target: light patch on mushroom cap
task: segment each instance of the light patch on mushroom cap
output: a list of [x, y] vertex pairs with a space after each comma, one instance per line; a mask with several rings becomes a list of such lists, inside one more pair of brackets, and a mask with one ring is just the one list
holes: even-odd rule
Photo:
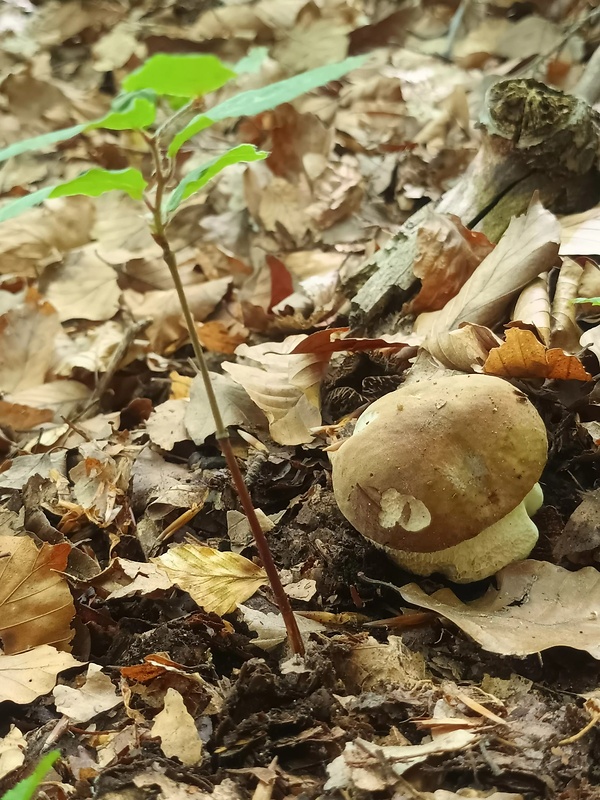
[[400, 494], [396, 489], [391, 488], [383, 492], [380, 503], [379, 524], [386, 529], [399, 524], [407, 531], [419, 531], [427, 527], [431, 521], [431, 514], [423, 502], [413, 496]]
[[538, 538], [538, 530], [528, 515], [535, 513], [541, 506], [543, 499], [541, 487], [537, 483], [520, 505], [502, 519], [476, 536], [455, 546], [431, 553], [412, 553], [384, 547], [385, 552], [397, 563], [405, 569], [419, 575], [428, 576], [434, 573], [440, 573], [456, 583], [466, 583], [481, 580], [494, 574], [508, 564], [528, 557], [536, 543]]

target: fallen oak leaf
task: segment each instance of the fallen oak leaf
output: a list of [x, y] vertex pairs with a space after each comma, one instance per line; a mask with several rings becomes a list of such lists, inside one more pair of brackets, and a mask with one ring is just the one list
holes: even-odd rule
[[593, 377], [585, 370], [578, 357], [567, 355], [560, 348], [547, 349], [531, 331], [519, 328], [509, 328], [506, 332], [506, 342], [491, 350], [484, 365], [484, 370], [486, 374], [510, 378], [541, 378], [545, 379], [589, 381]]
[[486, 650], [504, 655], [523, 656], [560, 646], [586, 651], [596, 659], [600, 659], [600, 628], [597, 621], [600, 610], [600, 572], [591, 566], [572, 572], [549, 563], [529, 559], [511, 564], [500, 571], [497, 576], [498, 590], [491, 588], [483, 597], [465, 604], [449, 589], [442, 589], [429, 596], [415, 583], [402, 586], [399, 592], [405, 601], [437, 613], [451, 621]]
[[194, 601], [205, 610], [222, 616], [235, 610], [239, 603], [243, 603], [267, 582], [267, 576], [263, 568], [258, 566], [248, 559], [232, 552], [223, 552], [201, 545], [184, 544], [172, 548], [162, 555], [151, 560], [157, 564], [179, 588], [189, 593]]

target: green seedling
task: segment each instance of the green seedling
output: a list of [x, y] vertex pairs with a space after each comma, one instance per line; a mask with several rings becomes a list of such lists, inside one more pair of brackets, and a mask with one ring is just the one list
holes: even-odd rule
[[59, 757], [61, 752], [55, 750], [50, 752], [40, 760], [32, 774], [22, 780], [13, 788], [4, 794], [0, 800], [31, 800], [40, 785], [52, 766]]
[[[135, 131], [142, 135], [149, 147], [153, 162], [153, 174], [148, 181], [138, 169], [111, 170], [92, 168], [72, 180], [37, 190], [0, 208], [0, 222], [5, 221], [49, 199], [75, 195], [96, 197], [110, 191], [122, 191], [144, 204], [150, 211], [152, 236], [160, 247], [174, 283], [194, 351], [198, 369], [203, 378], [216, 427], [216, 436], [229, 468], [244, 511], [248, 519], [275, 597], [285, 622], [291, 647], [295, 653], [302, 654], [304, 647], [288, 598], [284, 591], [229, 440], [213, 390], [203, 352], [168, 237], [168, 225], [181, 205], [229, 165], [265, 159], [268, 154], [247, 143], [239, 145], [197, 167], [176, 184], [173, 178], [175, 171], [174, 157], [191, 138], [219, 121], [260, 113], [292, 100], [304, 93], [337, 79], [363, 63], [364, 57], [351, 57], [341, 62], [320, 67], [261, 88], [239, 93], [201, 113], [195, 113], [203, 95], [218, 89], [244, 72], [256, 72], [265, 50], [257, 50], [231, 68], [212, 55], [186, 55], [156, 54], [125, 78], [122, 85], [123, 93], [115, 100], [109, 113], [98, 120], [56, 131], [11, 145], [0, 151], [0, 162], [29, 151], [48, 149], [61, 142], [100, 128], [116, 131]], [[173, 113], [156, 124], [159, 108], [173, 108]]]

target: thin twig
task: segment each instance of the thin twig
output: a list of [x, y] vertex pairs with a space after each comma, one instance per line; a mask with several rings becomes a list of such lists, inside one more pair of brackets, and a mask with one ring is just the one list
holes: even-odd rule
[[164, 260], [169, 270], [176, 290], [196, 359], [197, 365], [203, 380], [215, 424], [217, 441], [228, 465], [236, 491], [254, 537], [257, 548], [277, 604], [285, 624], [292, 651], [296, 654], [304, 655], [304, 646], [300, 632], [287, 595], [284, 590], [267, 541], [258, 519], [250, 495], [231, 445], [228, 431], [224, 423], [216, 398], [195, 322], [188, 302], [178, 269], [175, 255], [171, 249], [166, 233], [166, 225], [162, 209], [165, 188], [168, 178], [163, 169], [163, 157], [155, 137], [147, 136], [147, 140], [153, 155], [156, 173], [156, 193], [153, 205], [153, 238], [162, 250]]

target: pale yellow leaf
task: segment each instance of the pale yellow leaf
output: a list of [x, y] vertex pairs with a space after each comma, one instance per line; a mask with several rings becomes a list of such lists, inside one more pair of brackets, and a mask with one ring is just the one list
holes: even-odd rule
[[102, 672], [102, 668], [95, 664], [89, 664], [87, 672], [85, 682], [80, 688], [75, 688], [65, 685], [59, 685], [54, 688], [53, 692], [56, 708], [58, 712], [67, 716], [75, 722], [86, 722], [101, 713], [111, 710], [123, 702], [122, 698], [116, 691], [110, 677]]
[[202, 761], [202, 744], [193, 718], [186, 708], [181, 694], [173, 688], [168, 688], [164, 700], [164, 707], [155, 718], [152, 728], [152, 736], [160, 738], [162, 751], [168, 758], [177, 757], [185, 766], [194, 766]]
[[0, 655], [0, 702], [10, 701], [22, 705], [31, 703], [37, 698], [50, 692], [56, 684], [57, 676], [61, 671], [82, 665], [68, 653], [58, 651], [53, 647], [46, 645], [41, 645], [25, 652], [13, 655]]
[[242, 603], [254, 594], [258, 588], [268, 582], [264, 569], [240, 555], [230, 552], [221, 552], [212, 548], [199, 545], [183, 544], [172, 548], [162, 555], [151, 560], [162, 568], [176, 585], [188, 592], [196, 603], [207, 611], [223, 615], [234, 611], [238, 604]]

